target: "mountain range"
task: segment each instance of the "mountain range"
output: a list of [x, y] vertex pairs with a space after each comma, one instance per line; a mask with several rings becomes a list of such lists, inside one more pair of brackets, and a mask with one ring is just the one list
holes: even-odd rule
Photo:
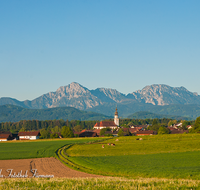
[[144, 87], [142, 90], [135, 91], [130, 93], [126, 95], [114, 89], [108, 88], [98, 88], [94, 90], [89, 90], [88, 88], [84, 87], [78, 83], [74, 82], [66, 86], [62, 86], [54, 92], [50, 92], [43, 95], [31, 101], [27, 100], [23, 101], [19, 101], [13, 98], [5, 97], [0, 98], [0, 105], [4, 105], [8, 104], [13, 105], [20, 106], [24, 108], [35, 109], [41, 109], [61, 107], [72, 107], [76, 108], [80, 110], [97, 112], [106, 115], [110, 116], [114, 114], [115, 109], [117, 104], [119, 113], [121, 117], [127, 117], [132, 114], [139, 111], [146, 111], [158, 114], [169, 115], [175, 115], [188, 117], [195, 118], [200, 115], [200, 97], [197, 93], [189, 92], [186, 88], [182, 87], [171, 87], [167, 85], [161, 84], [156, 84]]

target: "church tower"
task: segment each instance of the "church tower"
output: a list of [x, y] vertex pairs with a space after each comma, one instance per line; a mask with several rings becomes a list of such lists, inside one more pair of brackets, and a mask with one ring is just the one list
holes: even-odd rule
[[119, 121], [118, 114], [117, 107], [116, 107], [114, 119], [114, 123], [118, 126], [119, 126]]

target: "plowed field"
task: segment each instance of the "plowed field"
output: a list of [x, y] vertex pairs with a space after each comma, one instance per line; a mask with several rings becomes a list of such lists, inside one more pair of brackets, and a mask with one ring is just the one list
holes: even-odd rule
[[50, 157], [52, 158], [43, 158], [29, 159], [9, 160], [0, 160], [0, 170], [2, 170], [1, 175], [8, 176], [9, 174], [10, 173], [5, 170], [9, 169], [13, 169], [12, 173], [14, 174], [14, 171], [16, 174], [22, 170], [22, 174], [24, 175], [26, 171], [27, 169], [28, 171], [28, 173], [27, 173], [29, 177], [33, 176], [33, 173], [31, 173], [31, 169], [37, 169], [37, 173], [40, 175], [54, 175], [54, 177], [65, 177], [69, 178], [86, 177], [103, 177], [101, 176], [95, 175], [77, 171], [69, 168], [64, 165], [58, 160], [56, 158]]

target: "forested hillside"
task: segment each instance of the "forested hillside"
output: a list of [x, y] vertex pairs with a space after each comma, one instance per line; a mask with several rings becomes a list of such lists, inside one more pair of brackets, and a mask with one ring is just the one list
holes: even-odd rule
[[109, 117], [99, 113], [95, 113], [90, 111], [89, 112], [85, 111], [82, 111], [72, 107], [60, 107], [56, 108], [40, 109], [31, 109], [23, 108], [18, 106], [10, 105], [2, 105], [4, 106], [0, 106], [0, 122], [4, 122], [9, 121], [14, 122], [22, 120], [52, 120], [56, 119], [71, 120], [101, 120], [111, 118]]

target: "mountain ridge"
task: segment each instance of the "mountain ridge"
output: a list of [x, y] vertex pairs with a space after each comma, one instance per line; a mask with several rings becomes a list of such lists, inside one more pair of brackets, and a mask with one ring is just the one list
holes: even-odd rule
[[133, 102], [133, 100], [143, 103], [149, 103], [153, 105], [159, 105], [182, 104], [200, 104], [200, 96], [196, 93], [190, 92], [184, 87], [171, 87], [167, 85], [161, 84], [156, 84], [145, 86], [142, 90], [138, 90], [134, 92], [130, 93], [126, 95], [120, 92], [115, 89], [107, 88], [98, 88], [94, 90], [90, 90], [76, 82], [72, 82], [72, 83], [66, 86], [62, 86], [58, 88], [55, 92], [49, 92], [38, 97], [31, 101], [30, 100], [20, 101], [16, 99], [5, 97], [0, 98], [0, 105], [10, 104], [14, 105], [18, 105], [27, 108], [40, 108], [38, 109], [47, 108], [57, 107], [64, 106], [69, 106], [84, 110], [110, 102], [121, 103], [125, 101]]
[[[162, 107], [158, 106], [171, 106], [169, 109], [174, 112], [172, 105], [179, 105], [179, 107], [183, 106], [184, 110], [188, 105], [200, 105], [200, 96], [197, 94], [189, 91], [184, 87], [171, 87], [167, 85], [163, 84], [156, 84], [145, 86], [142, 90], [138, 90], [134, 92], [130, 93], [126, 95], [120, 92], [115, 89], [109, 88], [97, 88], [94, 90], [90, 90], [76, 82], [72, 82], [71, 84], [64, 86], [59, 87], [56, 91], [47, 93], [40, 96], [31, 101], [30, 100], [20, 101], [16, 99], [4, 97], [0, 99], [0, 105], [9, 104], [31, 109], [42, 109], [60, 107], [73, 107], [80, 110], [91, 111], [97, 112], [103, 114], [112, 115], [116, 105], [120, 108], [123, 114], [123, 118], [138, 111], [142, 111], [161, 110], [162, 112]], [[188, 111], [182, 112], [175, 106], [174, 107], [182, 114], [181, 116], [191, 117], [196, 116], [199, 112], [194, 113], [193, 107], [189, 109], [193, 110], [191, 115]], [[168, 113], [167, 109], [163, 109], [166, 110], [161, 114], [167, 114], [171, 115], [171, 113]], [[197, 111], [200, 107], [196, 106]], [[178, 114], [175, 113], [175, 115], [180, 115]]]

